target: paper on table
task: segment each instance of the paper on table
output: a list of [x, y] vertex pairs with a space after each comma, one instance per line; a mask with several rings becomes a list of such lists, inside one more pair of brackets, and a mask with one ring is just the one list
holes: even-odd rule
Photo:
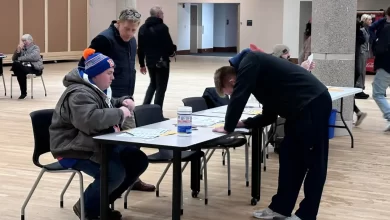
[[156, 138], [161, 136], [165, 136], [173, 134], [174, 134], [177, 132], [166, 129], [160, 128], [156, 129], [146, 128], [133, 128], [135, 129], [124, 130], [123, 132], [130, 134], [133, 137], [138, 138], [142, 138], [147, 139]]
[[328, 91], [340, 92], [345, 91], [341, 89], [328, 86], [327, 85]]
[[256, 115], [260, 114], [263, 112], [260, 110], [248, 109], [244, 109], [243, 113], [245, 114]]

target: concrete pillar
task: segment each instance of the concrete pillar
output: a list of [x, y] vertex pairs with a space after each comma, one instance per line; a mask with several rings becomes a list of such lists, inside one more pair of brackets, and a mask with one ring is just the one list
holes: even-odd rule
[[116, 7], [117, 15], [118, 17], [120, 13], [123, 9], [130, 8], [136, 8], [136, 0], [116, 0]]
[[[354, 87], [354, 69], [355, 47], [357, 0], [313, 0], [312, 7], [312, 35], [311, 39], [312, 47], [312, 51], [316, 64], [316, 68], [312, 73], [328, 86], [337, 86]], [[352, 128], [353, 112], [353, 97], [344, 99], [343, 116], [349, 127]], [[348, 135], [346, 129], [336, 129], [335, 136], [341, 136]], [[333, 103], [334, 108], [340, 109], [340, 100]], [[342, 124], [341, 120], [338, 116], [336, 123], [338, 125]]]

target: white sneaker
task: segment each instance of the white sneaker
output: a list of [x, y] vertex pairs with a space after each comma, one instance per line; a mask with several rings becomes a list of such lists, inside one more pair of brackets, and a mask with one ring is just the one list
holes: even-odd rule
[[385, 132], [390, 132], [390, 121], [388, 121], [388, 123], [385, 129]]
[[292, 216], [285, 219], [286, 220], [301, 220], [298, 216], [294, 215]]
[[254, 212], [253, 215], [254, 218], [266, 220], [271, 220], [275, 218], [284, 218], [287, 216], [284, 216], [276, 212], [275, 212], [268, 208], [265, 209], [257, 211]]
[[366, 117], [367, 115], [367, 113], [363, 112], [359, 112], [357, 115], [357, 119], [355, 123], [355, 126], [359, 126]]

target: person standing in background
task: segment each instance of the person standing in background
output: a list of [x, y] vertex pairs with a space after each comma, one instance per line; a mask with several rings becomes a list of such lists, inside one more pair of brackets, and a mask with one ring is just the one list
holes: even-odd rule
[[306, 61], [311, 54], [311, 27], [312, 23], [311, 22], [311, 18], [307, 24], [306, 23], [306, 28], [304, 34], [304, 41], [303, 50], [299, 57], [298, 62], [298, 63], [302, 63], [302, 62]]
[[[354, 85], [356, 86], [359, 78], [361, 74], [360, 73], [360, 60], [359, 58], [361, 54], [362, 45], [366, 42], [366, 39], [361, 28], [361, 23], [358, 19], [356, 22], [356, 35], [355, 54], [355, 64]], [[361, 111], [357, 106], [355, 100], [354, 101], [354, 113], [356, 114], [357, 118], [356, 123], [355, 121], [355, 126], [359, 126], [367, 115], [367, 113]]]
[[[357, 80], [356, 81], [355, 87], [365, 90], [365, 89], [366, 67], [370, 52], [370, 34], [369, 27], [371, 26], [372, 22], [372, 18], [371, 16], [367, 14], [363, 14], [361, 17], [361, 21], [362, 27], [359, 29], [362, 31], [364, 38], [364, 42], [360, 46], [360, 48], [358, 56], [358, 65], [359, 75]], [[363, 92], [362, 92], [355, 95], [355, 98], [360, 99], [365, 99], [369, 98], [369, 95]]]
[[[93, 39], [89, 48], [91, 48], [98, 52], [111, 58], [116, 63], [114, 74], [115, 79], [111, 83], [112, 95], [115, 99], [124, 96], [129, 96], [133, 98], [136, 78], [135, 61], [137, 45], [134, 35], [139, 27], [141, 15], [137, 10], [130, 8], [121, 11], [118, 20], [112, 21], [109, 27]], [[133, 185], [132, 190], [149, 191], [153, 191], [156, 189], [154, 185], [147, 184], [139, 180]], [[135, 121], [132, 113], [132, 117], [128, 117], [124, 122], [122, 126], [122, 130], [130, 129], [135, 127]], [[84, 67], [85, 58], [81, 58], [79, 65], [80, 67]]]
[[[150, 16], [140, 28], [138, 38], [138, 56], [142, 75], [147, 73], [146, 67], [148, 68], [150, 79], [150, 83], [146, 92], [143, 104], [150, 104], [155, 94], [154, 104], [160, 105], [162, 109], [169, 78], [170, 66], [170, 61], [169, 57], [175, 53], [176, 49], [176, 45], [173, 44], [167, 25], [163, 23], [164, 14], [161, 7], [152, 7], [150, 11]], [[146, 59], [146, 66], [145, 64], [145, 58]]]

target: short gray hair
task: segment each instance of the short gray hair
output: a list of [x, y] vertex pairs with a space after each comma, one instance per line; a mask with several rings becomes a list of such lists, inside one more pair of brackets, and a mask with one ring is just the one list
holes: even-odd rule
[[24, 34], [21, 38], [22, 40], [26, 40], [30, 42], [33, 42], [33, 37], [29, 34]]
[[130, 9], [126, 9], [122, 10], [119, 16], [119, 20], [122, 21], [130, 21], [134, 23], [140, 23], [141, 15], [137, 10], [133, 8], [128, 8]]
[[155, 6], [151, 8], [150, 11], [150, 16], [155, 17], [157, 17], [162, 11], [162, 7], [158, 6]]

